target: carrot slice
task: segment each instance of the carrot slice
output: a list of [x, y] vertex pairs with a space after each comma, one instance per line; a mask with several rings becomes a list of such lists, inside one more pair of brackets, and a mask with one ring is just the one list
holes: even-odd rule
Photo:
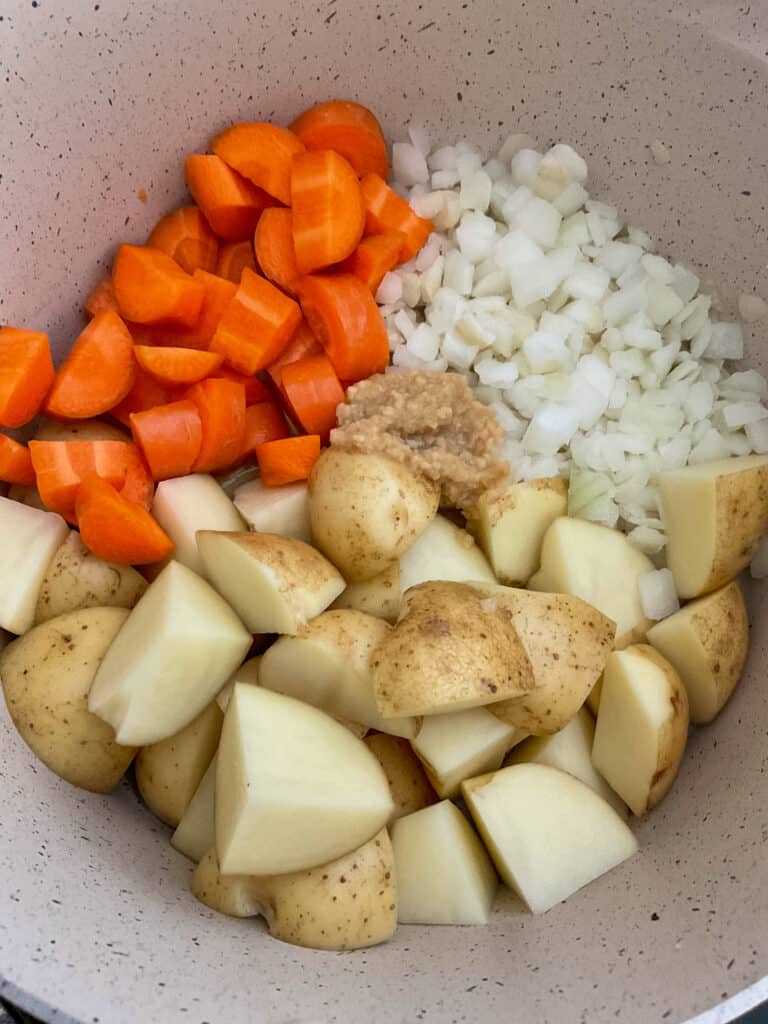
[[246, 268], [236, 295], [226, 308], [210, 345], [210, 350], [221, 354], [232, 368], [243, 374], [252, 375], [269, 365], [287, 345], [301, 320], [301, 312], [297, 303], [288, 297], [270, 282]]
[[119, 492], [127, 499], [150, 510], [154, 494], [154, 483], [146, 463], [137, 445], [131, 445], [130, 450], [127, 454], [127, 467], [125, 479]]
[[123, 400], [110, 410], [112, 416], [126, 426], [130, 427], [130, 414], [148, 409], [158, 405], [165, 404], [173, 400], [175, 389], [165, 386], [137, 366], [135, 378], [133, 386]]
[[434, 227], [430, 221], [418, 216], [404, 199], [386, 185], [380, 176], [373, 174], [367, 174], [360, 183], [366, 212], [365, 232], [370, 235], [381, 234], [385, 232], [400, 231], [406, 237], [400, 255], [400, 262], [406, 262], [413, 258], [426, 241]]
[[245, 433], [245, 388], [240, 382], [223, 379], [208, 378], [188, 390], [186, 397], [194, 403], [197, 408], [202, 424], [202, 443], [193, 467], [194, 471], [203, 472], [229, 468], [237, 462], [242, 452]]
[[296, 263], [300, 273], [307, 273], [327, 267], [348, 257], [360, 242], [365, 226], [365, 212], [361, 190], [354, 170], [346, 160], [331, 150], [304, 153], [294, 158], [291, 177], [292, 223]]
[[44, 405], [47, 415], [68, 419], [83, 419], [101, 415], [111, 409], [127, 395], [133, 385], [135, 377], [134, 347], [130, 332], [119, 316], [109, 308], [96, 314], [77, 339], [58, 372]]
[[283, 367], [307, 356], [322, 354], [323, 348], [304, 317], [300, 323], [289, 343], [277, 359], [268, 366], [267, 370], [274, 384], [281, 390], [281, 375]]
[[255, 272], [257, 269], [252, 240], [223, 244], [220, 248], [216, 272], [220, 277], [225, 278], [236, 285], [240, 283], [243, 271], [247, 268]]
[[263, 483], [268, 486], [276, 486], [301, 480], [307, 479], [320, 454], [321, 443], [319, 435], [304, 435], [266, 442], [257, 447], [256, 453]]
[[[27, 447], [4, 434], [0, 433], [0, 481], [16, 485], [31, 486], [35, 484], [35, 472], [30, 453]], [[265, 440], [270, 438], [261, 438]]]
[[84, 306], [84, 312], [88, 317], [92, 317], [104, 309], [110, 309], [119, 314], [118, 306], [114, 291], [113, 279], [111, 275], [106, 275], [96, 284], [86, 299]]
[[384, 370], [389, 360], [389, 349], [385, 324], [374, 298], [369, 289], [356, 276], [345, 274], [311, 275], [302, 278], [299, 287], [301, 307], [310, 327], [322, 345], [340, 380], [352, 383]]
[[199, 269], [211, 272], [215, 269], [218, 253], [218, 241], [208, 222], [196, 205], [188, 205], [171, 212], [160, 220], [153, 229], [146, 244], [161, 250], [175, 260], [183, 270], [190, 274]]
[[172, 541], [146, 509], [130, 501], [118, 492], [112, 483], [93, 475], [85, 480], [78, 490], [76, 508], [82, 542], [95, 554], [105, 560], [120, 564], [145, 564], [160, 561], [172, 553], [174, 546]]
[[108, 481], [119, 488], [124, 485], [130, 462], [134, 461], [136, 453], [135, 447], [131, 442], [115, 441], [33, 441], [29, 442], [29, 450], [35, 472], [38, 491], [46, 507], [63, 515], [73, 513], [78, 488], [86, 477], [94, 474]]
[[283, 367], [281, 377], [282, 387], [294, 416], [305, 432], [312, 434], [317, 434], [326, 439], [330, 431], [336, 424], [336, 410], [338, 405], [344, 402], [345, 394], [334, 368], [325, 355], [315, 355], [298, 360]]
[[238, 382], [243, 384], [245, 391], [246, 406], [258, 404], [263, 402], [272, 401], [273, 396], [266, 384], [256, 376], [241, 375], [224, 364], [210, 375], [212, 379], [224, 379]]
[[192, 154], [185, 161], [185, 176], [189, 191], [215, 234], [225, 241], [239, 241], [251, 238], [263, 210], [276, 204], [275, 199], [236, 172], [217, 155]]
[[194, 349], [175, 347], [156, 348], [144, 346], [135, 346], [134, 353], [140, 367], [162, 383], [173, 385], [194, 384], [208, 376], [220, 366], [223, 357], [216, 353]]
[[122, 315], [129, 320], [142, 324], [165, 323], [180, 323], [190, 327], [195, 324], [199, 316], [204, 294], [204, 287], [184, 270], [167, 254], [149, 246], [136, 246], [123, 244], [119, 248], [113, 270], [113, 278], [116, 298]]
[[374, 295], [386, 273], [398, 265], [405, 237], [401, 232], [397, 231], [364, 237], [351, 256], [346, 259], [340, 267], [344, 272], [352, 274], [364, 282]]
[[202, 442], [202, 422], [196, 405], [191, 400], [182, 400], [130, 415], [130, 423], [134, 439], [146, 459], [153, 479], [158, 481], [172, 477], [189, 474], [199, 454]]
[[290, 436], [288, 425], [282, 412], [274, 402], [266, 401], [246, 407], [246, 417], [245, 438], [241, 458], [256, 457], [256, 450], [259, 445], [269, 441], [285, 438]]
[[277, 208], [265, 210], [256, 228], [254, 238], [254, 248], [256, 260], [260, 269], [265, 276], [289, 294], [295, 297], [295, 286], [299, 275], [293, 241], [293, 221], [291, 209]]
[[368, 173], [375, 173], [385, 179], [388, 174], [388, 162], [386, 145], [379, 122], [370, 110], [355, 102], [343, 100], [331, 100], [312, 107], [297, 118], [290, 127], [308, 150], [333, 150], [346, 158], [360, 178]]
[[14, 428], [22, 426], [37, 414], [54, 379], [54, 370], [47, 334], [9, 326], [0, 327], [0, 426]]
[[290, 178], [292, 157], [304, 152], [304, 144], [288, 129], [267, 123], [243, 122], [233, 125], [218, 135], [211, 144], [214, 153], [233, 169], [275, 198], [287, 205], [291, 202]]

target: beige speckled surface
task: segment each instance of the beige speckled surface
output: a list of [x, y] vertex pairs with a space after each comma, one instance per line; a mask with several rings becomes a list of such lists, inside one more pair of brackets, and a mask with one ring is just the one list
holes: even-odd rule
[[[659, 237], [672, 255], [690, 260], [716, 283], [730, 313], [739, 291], [759, 288], [767, 295], [768, 4], [619, 2], [581, 0], [381, 3], [235, 3], [107, 0], [5, 0], [0, 11], [0, 319], [49, 329], [61, 351], [74, 335], [79, 303], [120, 240], [142, 240], [151, 222], [183, 193], [180, 157], [236, 116], [287, 118], [315, 99], [338, 93], [359, 98], [378, 111], [391, 134], [413, 114], [450, 140], [462, 134], [486, 143], [513, 129], [576, 143], [591, 159], [595, 192], [615, 201]], [[233, 1024], [457, 1022], [511, 1019], [542, 1023], [682, 1021], [738, 994], [768, 972], [768, 709], [766, 633], [758, 624], [745, 683], [715, 725], [694, 735], [681, 777], [670, 799], [640, 829], [641, 855], [540, 919], [506, 902], [487, 930], [403, 928], [388, 947], [353, 954], [315, 954], [269, 941], [258, 924], [217, 918], [187, 895], [190, 868], [126, 787], [110, 800], [78, 793], [35, 763], [0, 709], [0, 970], [10, 994], [50, 1020], [114, 1024], [137, 1022]], [[768, 588], [749, 587], [753, 624], [768, 619]], [[670, 148], [672, 163], [657, 167], [646, 146], [657, 137]], [[765, 366], [762, 327], [751, 329], [751, 361]], [[713, 1022], [733, 1016], [733, 1008], [706, 1015]], [[758, 1000], [755, 990], [741, 998], [740, 1009]]]

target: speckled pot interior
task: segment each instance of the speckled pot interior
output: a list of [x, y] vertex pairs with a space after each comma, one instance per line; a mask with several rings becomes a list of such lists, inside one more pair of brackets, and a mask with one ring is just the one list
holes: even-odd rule
[[[360, 4], [344, 0], [227, 3], [223, 0], [100, 0], [4, 0], [0, 16], [0, 320], [48, 330], [61, 353], [76, 335], [82, 296], [109, 262], [118, 240], [142, 241], [151, 223], [184, 195], [180, 158], [233, 118], [289, 118], [312, 101], [340, 94], [368, 103], [395, 136], [414, 115], [447, 141], [464, 136], [489, 145], [513, 129], [574, 143], [590, 158], [594, 192], [616, 203], [716, 286], [724, 312], [733, 313], [738, 292], [765, 289], [768, 138], [768, 3], [670, 3], [659, 0], [472, 0], [446, 6], [431, 0]], [[0, 991], [49, 1021], [186, 1024], [458, 1021], [623, 1022], [681, 1021], [706, 1011], [706, 1021], [729, 1020], [768, 994], [768, 911], [767, 656], [768, 587], [748, 586], [754, 636], [748, 675], [714, 726], [693, 732], [682, 774], [669, 800], [638, 828], [642, 854], [546, 915], [534, 919], [507, 899], [486, 929], [403, 927], [387, 947], [338, 956], [297, 949], [270, 940], [258, 923], [215, 916], [189, 895], [190, 864], [168, 846], [168, 832], [145, 812], [127, 785], [109, 799], [79, 793], [35, 762], [0, 708]], [[672, 163], [656, 166], [647, 145], [658, 137], [670, 148]], [[751, 331], [750, 362], [766, 369], [761, 333]]]

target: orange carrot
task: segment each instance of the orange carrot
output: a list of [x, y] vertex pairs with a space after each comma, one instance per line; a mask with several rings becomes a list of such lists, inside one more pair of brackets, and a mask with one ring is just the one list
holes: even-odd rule
[[14, 428], [22, 426], [37, 414], [54, 379], [54, 371], [47, 334], [9, 326], [0, 327], [0, 426]]
[[265, 276], [290, 295], [295, 296], [295, 286], [299, 273], [296, 262], [293, 238], [293, 221], [291, 209], [275, 207], [264, 212], [256, 228], [254, 239], [254, 248], [257, 264]]
[[361, 190], [354, 170], [346, 160], [331, 150], [304, 153], [294, 158], [291, 177], [292, 222], [296, 264], [300, 273], [307, 273], [330, 266], [348, 257], [360, 242], [365, 226], [365, 212]]
[[236, 295], [226, 308], [210, 345], [210, 351], [221, 353], [232, 368], [243, 374], [252, 375], [269, 365], [288, 344], [301, 319], [299, 306], [271, 283], [246, 268]]
[[137, 361], [140, 367], [162, 383], [173, 385], [194, 384], [208, 376], [220, 366], [223, 357], [216, 353], [194, 349], [175, 347], [156, 348], [144, 346], [135, 346], [134, 350]]
[[228, 165], [256, 185], [285, 204], [291, 204], [290, 180], [291, 162], [294, 156], [304, 152], [304, 145], [290, 130], [267, 123], [242, 122], [233, 125], [214, 138], [210, 148]]
[[158, 406], [142, 412], [131, 414], [130, 423], [134, 439], [146, 459], [153, 479], [157, 481], [190, 473], [200, 451], [202, 440], [202, 422], [196, 406], [190, 399]]
[[323, 350], [316, 336], [303, 317], [291, 340], [281, 354], [266, 368], [272, 380], [279, 390], [281, 386], [281, 375], [283, 367], [307, 356], [322, 354]]
[[252, 241], [250, 239], [246, 241], [226, 243], [220, 247], [216, 271], [217, 275], [239, 285], [243, 270], [247, 268], [255, 272], [256, 265]]
[[172, 553], [174, 547], [173, 543], [157, 522], [145, 508], [130, 501], [118, 492], [113, 485], [95, 475], [90, 475], [78, 489], [76, 508], [82, 542], [95, 554], [105, 560], [120, 564], [145, 564], [159, 561]]
[[166, 404], [174, 399], [174, 389], [163, 385], [141, 369], [137, 368], [133, 386], [123, 400], [110, 410], [111, 415], [126, 426], [130, 426], [130, 414], [152, 408], [157, 405]]
[[307, 479], [320, 454], [321, 443], [319, 435], [303, 435], [263, 443], [257, 447], [256, 453], [263, 483], [268, 486], [276, 486], [301, 480]]
[[[31, 486], [35, 485], [35, 472], [30, 453], [28, 448], [4, 434], [0, 433], [0, 481], [16, 485]], [[266, 441], [269, 438], [261, 438]]]
[[350, 257], [342, 263], [340, 269], [357, 277], [366, 284], [373, 294], [375, 294], [385, 274], [393, 269], [399, 263], [401, 251], [406, 237], [398, 231], [374, 235], [370, 235], [362, 239], [360, 243]]
[[160, 220], [153, 229], [146, 244], [161, 250], [171, 257], [185, 271], [190, 274], [199, 269], [211, 272], [215, 269], [218, 253], [218, 241], [207, 221], [197, 206], [188, 205], [171, 212]]
[[352, 383], [384, 370], [389, 360], [389, 349], [385, 324], [374, 298], [369, 289], [356, 276], [345, 274], [311, 275], [302, 278], [299, 287], [299, 296], [302, 310], [311, 328], [322, 345], [339, 378], [346, 383]]
[[400, 255], [400, 262], [406, 262], [413, 258], [426, 241], [434, 227], [430, 221], [418, 216], [404, 199], [386, 185], [380, 176], [368, 173], [360, 182], [366, 213], [365, 233], [371, 235], [394, 231], [400, 231], [406, 237]]
[[106, 275], [97, 283], [89, 294], [84, 305], [84, 311], [88, 317], [93, 317], [99, 312], [104, 309], [110, 309], [119, 314], [117, 302], [114, 291], [113, 279], [111, 275]]
[[232, 370], [227, 365], [222, 365], [210, 375], [212, 379], [224, 379], [238, 382], [243, 384], [245, 391], [246, 406], [254, 405], [272, 400], [273, 396], [269, 388], [256, 376], [248, 376], [240, 374]]
[[275, 200], [262, 189], [258, 188], [235, 171], [217, 155], [193, 154], [187, 158], [185, 165], [185, 176], [190, 193], [201, 210], [215, 234], [225, 241], [239, 241], [251, 238], [263, 210], [275, 204]]
[[372, 172], [386, 179], [388, 172], [387, 149], [379, 122], [369, 109], [354, 102], [342, 100], [331, 100], [317, 105], [304, 112], [290, 127], [308, 150], [333, 150], [348, 160], [359, 177]]
[[256, 450], [259, 445], [269, 441], [290, 437], [290, 432], [282, 411], [272, 402], [266, 401], [246, 407], [246, 419], [245, 438], [241, 458], [256, 457]]
[[131, 331], [135, 345], [166, 346], [193, 349], [207, 349], [220, 320], [224, 309], [235, 295], [237, 288], [233, 282], [199, 269], [194, 272], [193, 276], [205, 289], [198, 322], [191, 328], [180, 325], [131, 325]]
[[86, 477], [94, 474], [108, 481], [119, 488], [124, 485], [129, 466], [135, 459], [136, 453], [135, 446], [130, 442], [114, 441], [31, 441], [28, 445], [35, 473], [37, 488], [46, 507], [65, 516], [73, 512], [78, 488]]
[[202, 424], [202, 441], [200, 450], [193, 466], [195, 472], [205, 472], [229, 468], [237, 462], [242, 452], [245, 433], [245, 389], [241, 382], [210, 378], [195, 385], [188, 390], [186, 397], [194, 403], [197, 408]]
[[188, 326], [194, 325], [198, 320], [204, 294], [204, 287], [190, 275], [183, 271], [175, 261], [165, 253], [148, 246], [124, 245], [119, 248], [113, 271], [115, 293], [121, 313], [127, 319], [141, 324], [166, 323], [178, 323]]
[[83, 419], [101, 415], [111, 409], [127, 395], [134, 383], [135, 369], [132, 339], [127, 327], [118, 315], [110, 309], [105, 309], [96, 314], [79, 336], [59, 369], [44, 405], [46, 413], [51, 416], [67, 419]]
[[304, 358], [283, 367], [281, 375], [282, 388], [295, 418], [306, 433], [317, 434], [326, 439], [331, 429], [336, 425], [336, 407], [345, 400], [344, 391], [331, 363], [324, 354]]
[[154, 483], [148, 467], [137, 445], [131, 445], [127, 455], [127, 467], [125, 479], [120, 491], [125, 498], [150, 510], [154, 494]]

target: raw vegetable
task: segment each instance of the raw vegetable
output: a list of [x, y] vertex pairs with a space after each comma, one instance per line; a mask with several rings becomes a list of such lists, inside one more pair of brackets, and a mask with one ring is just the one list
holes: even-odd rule
[[236, 171], [282, 203], [290, 205], [291, 200], [290, 183], [291, 166], [294, 157], [304, 152], [304, 145], [290, 130], [267, 123], [242, 122], [233, 125], [214, 138], [211, 147], [216, 155]]
[[256, 452], [263, 482], [268, 486], [277, 486], [307, 479], [320, 455], [321, 441], [319, 435], [306, 435], [264, 442], [257, 447]]
[[250, 529], [261, 532], [274, 533], [311, 543], [312, 539], [309, 516], [308, 488], [306, 482], [298, 482], [278, 487], [267, 487], [259, 478], [246, 482], [236, 490], [233, 499], [235, 505]]
[[84, 306], [84, 312], [89, 318], [95, 316], [99, 312], [105, 309], [110, 309], [116, 313], [120, 313], [115, 295], [112, 275], [104, 275], [97, 283], [87, 297]]
[[174, 559], [191, 569], [200, 576], [204, 575], [204, 568], [197, 546], [196, 535], [199, 530], [238, 531], [244, 529], [244, 523], [236, 508], [213, 477], [202, 472], [163, 481], [157, 485], [151, 512], [175, 544]]
[[266, 369], [279, 391], [282, 387], [281, 380], [282, 368], [291, 363], [308, 356], [322, 354], [323, 349], [314, 333], [309, 326], [303, 317], [289, 343], [280, 355]]
[[113, 278], [115, 293], [121, 315], [140, 324], [172, 323], [193, 326], [199, 317], [204, 295], [204, 287], [191, 276], [183, 271], [173, 259], [157, 249], [123, 244], [119, 248], [113, 269]]
[[289, 342], [301, 319], [299, 306], [270, 282], [246, 268], [243, 272], [237, 293], [225, 310], [210, 345], [211, 351], [222, 354], [230, 366], [240, 373], [251, 375], [263, 369], [277, 358]]
[[412, 259], [418, 252], [427, 240], [433, 227], [430, 221], [417, 215], [405, 201], [385, 183], [380, 176], [374, 173], [369, 173], [361, 180], [361, 188], [365, 210], [365, 229], [367, 234], [381, 234], [396, 231], [402, 233], [404, 237], [400, 252], [400, 260], [404, 262]]
[[374, 299], [365, 284], [356, 277], [348, 274], [310, 275], [300, 279], [298, 290], [299, 301], [310, 328], [322, 345], [339, 378], [346, 384], [358, 381], [384, 370], [390, 357], [385, 326]]
[[89, 419], [70, 421], [43, 420], [35, 433], [34, 440], [39, 441], [63, 441], [72, 440], [95, 441], [109, 440], [120, 441], [130, 441], [130, 434], [120, 427], [116, 426], [104, 419]]
[[280, 409], [272, 402], [267, 401], [247, 406], [245, 414], [245, 431], [243, 448], [241, 454], [241, 458], [255, 458], [258, 446], [266, 442], [276, 440], [290, 436], [290, 432], [284, 416]]
[[137, 412], [141, 412], [172, 401], [175, 396], [174, 389], [162, 384], [137, 366], [133, 385], [122, 401], [113, 407], [110, 412], [112, 416], [127, 427], [130, 427], [130, 414]]
[[251, 236], [247, 240], [223, 244], [220, 248], [216, 270], [216, 274], [236, 284], [240, 283], [243, 270], [247, 268], [255, 272], [257, 270]]
[[134, 340], [136, 344], [181, 347], [192, 349], [206, 349], [209, 345], [224, 310], [234, 296], [237, 290], [235, 284], [222, 276], [199, 269], [193, 273], [193, 278], [203, 286], [204, 293], [199, 316], [193, 327], [171, 325], [153, 326], [145, 329], [150, 332], [148, 337], [143, 338], [134, 330]]
[[35, 472], [30, 453], [28, 448], [4, 434], [0, 433], [0, 481], [7, 483], [28, 486], [35, 485]]
[[83, 543], [100, 558], [122, 564], [145, 564], [160, 561], [173, 551], [173, 543], [156, 521], [144, 507], [127, 499], [107, 480], [91, 475], [78, 487], [76, 505], [77, 518]]
[[405, 739], [379, 732], [367, 734], [364, 739], [365, 744], [381, 764], [386, 776], [395, 806], [389, 822], [390, 826], [398, 818], [408, 815], [437, 802], [437, 797], [425, 773], [423, 766], [414, 753], [410, 743]]
[[36, 476], [37, 487], [42, 499], [48, 508], [68, 517], [73, 513], [78, 489], [87, 477], [94, 474], [120, 488], [124, 485], [130, 463], [138, 458], [135, 446], [126, 441], [40, 441], [32, 440], [29, 448]]
[[379, 122], [370, 110], [359, 104], [344, 100], [332, 100], [317, 105], [304, 112], [290, 125], [291, 129], [308, 150], [332, 150], [344, 157], [353, 167], [357, 175], [361, 177], [368, 173], [374, 173], [386, 179], [388, 171], [388, 161], [386, 147]]
[[140, 367], [161, 383], [173, 386], [179, 386], [196, 383], [213, 374], [221, 364], [223, 357], [217, 353], [176, 347], [155, 348], [137, 345], [134, 348], [135, 358]]
[[305, 274], [326, 268], [345, 259], [354, 251], [361, 239], [365, 225], [365, 213], [361, 191], [355, 172], [348, 162], [331, 149], [305, 153], [294, 158], [291, 170], [291, 218], [296, 265], [299, 273]]
[[256, 228], [253, 242], [256, 261], [262, 273], [274, 283], [291, 296], [295, 296], [295, 287], [299, 276], [293, 238], [293, 214], [291, 210], [276, 207], [265, 211]]
[[241, 383], [245, 389], [245, 397], [247, 406], [274, 400], [274, 395], [267, 385], [262, 382], [257, 376], [248, 376], [240, 374], [223, 364], [211, 376], [215, 379], [225, 379]]
[[189, 191], [215, 234], [227, 242], [250, 240], [263, 210], [273, 204], [274, 200], [263, 191], [241, 176], [216, 155], [191, 154], [185, 162], [185, 177]]
[[188, 399], [177, 402], [156, 406], [142, 412], [131, 414], [130, 421], [133, 437], [148, 464], [153, 480], [157, 481], [188, 474], [198, 457], [202, 443], [202, 423], [196, 404]]
[[375, 295], [384, 276], [398, 265], [405, 238], [398, 230], [380, 234], [370, 235], [362, 239], [356, 249], [343, 263], [343, 270], [358, 277]]
[[22, 426], [37, 414], [54, 379], [54, 371], [47, 334], [3, 325], [0, 329], [0, 426], [14, 428]]
[[326, 441], [331, 428], [336, 425], [336, 410], [338, 405], [344, 401], [344, 391], [331, 363], [326, 356], [321, 354], [302, 358], [282, 367], [280, 378], [283, 392], [287, 399], [292, 416], [306, 433], [317, 433]]
[[168, 214], [159, 221], [150, 234], [146, 244], [161, 250], [175, 260], [183, 270], [190, 274], [199, 269], [211, 272], [215, 270], [218, 253], [218, 242], [208, 222], [196, 205], [183, 207]]
[[193, 467], [195, 472], [206, 472], [228, 468], [238, 461], [242, 452], [245, 435], [245, 388], [241, 382], [211, 378], [192, 386], [187, 393], [187, 397], [197, 408], [202, 427], [202, 443]]
[[37, 602], [49, 564], [68, 533], [67, 523], [59, 516], [0, 496], [0, 578], [3, 582], [0, 592], [0, 628], [18, 634], [26, 632], [33, 624]]

